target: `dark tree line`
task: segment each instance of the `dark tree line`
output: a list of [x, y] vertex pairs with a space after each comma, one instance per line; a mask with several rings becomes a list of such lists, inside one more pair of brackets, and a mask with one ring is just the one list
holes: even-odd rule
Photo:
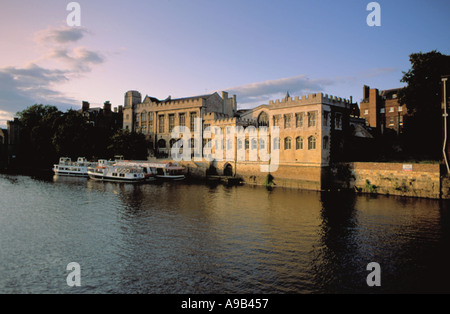
[[78, 157], [85, 157], [91, 160], [112, 158], [117, 155], [122, 155], [128, 159], [147, 159], [148, 142], [143, 134], [133, 133], [123, 130], [112, 130], [90, 124], [88, 119], [79, 112], [74, 110], [63, 112], [52, 106], [39, 104], [31, 106], [17, 114], [20, 125], [20, 139], [16, 164], [21, 167], [28, 167], [50, 168], [61, 156], [70, 157], [74, 160]]

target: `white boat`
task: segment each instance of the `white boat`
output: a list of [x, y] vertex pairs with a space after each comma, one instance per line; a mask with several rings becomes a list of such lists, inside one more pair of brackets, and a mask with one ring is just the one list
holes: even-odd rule
[[130, 166], [141, 167], [146, 175], [147, 180], [161, 179], [160, 180], [185, 180], [184, 168], [170, 162], [162, 162], [140, 161], [135, 161], [121, 160], [116, 163], [116, 165]]
[[55, 175], [62, 176], [71, 176], [88, 177], [88, 168], [93, 166], [96, 163], [89, 162], [83, 157], [79, 157], [75, 163], [68, 157], [61, 157], [58, 164], [53, 165], [53, 171]]
[[88, 170], [89, 177], [94, 180], [100, 181], [119, 182], [135, 183], [136, 182], [144, 182], [146, 179], [145, 174], [142, 168], [138, 167], [119, 165], [111, 165], [105, 160], [100, 160], [98, 165], [95, 167], [90, 167]]

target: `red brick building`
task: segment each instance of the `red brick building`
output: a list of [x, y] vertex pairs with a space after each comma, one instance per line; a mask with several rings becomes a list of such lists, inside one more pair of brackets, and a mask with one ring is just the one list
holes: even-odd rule
[[402, 89], [400, 88], [385, 90], [380, 90], [364, 85], [363, 90], [363, 99], [360, 104], [360, 113], [361, 117], [366, 119], [367, 125], [373, 128], [377, 128], [380, 132], [384, 133], [386, 129], [392, 129], [398, 134], [402, 132], [404, 121], [404, 117], [407, 113], [406, 105], [400, 105], [398, 101], [398, 92]]

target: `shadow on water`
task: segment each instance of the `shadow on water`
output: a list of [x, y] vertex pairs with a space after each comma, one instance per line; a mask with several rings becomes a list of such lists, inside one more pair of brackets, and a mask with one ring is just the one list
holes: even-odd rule
[[322, 219], [318, 232], [320, 236], [319, 245], [315, 251], [311, 267], [316, 285], [318, 290], [325, 293], [348, 292], [352, 292], [356, 281], [360, 281], [355, 277], [358, 273], [355, 263], [358, 256], [356, 230], [358, 225], [357, 214], [355, 207], [356, 196], [352, 193], [332, 192], [323, 192], [320, 196], [320, 200], [322, 207], [320, 215]]

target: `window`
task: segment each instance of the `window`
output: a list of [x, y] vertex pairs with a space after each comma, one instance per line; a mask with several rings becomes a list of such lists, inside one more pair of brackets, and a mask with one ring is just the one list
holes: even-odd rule
[[389, 120], [389, 126], [394, 126], [394, 117], [390, 117]]
[[303, 127], [303, 119], [304, 113], [296, 113], [296, 127], [299, 128]]
[[303, 138], [301, 137], [297, 137], [296, 140], [296, 150], [300, 150], [303, 149]]
[[230, 139], [228, 139], [227, 142], [227, 150], [232, 150], [233, 146], [233, 141]]
[[175, 115], [173, 114], [169, 114], [169, 133], [171, 133], [174, 127], [175, 123]]
[[164, 133], [164, 122], [165, 118], [164, 115], [159, 115], [159, 133]]
[[385, 113], [385, 108], [381, 108], [380, 111], [380, 113]]
[[314, 112], [308, 112], [308, 127], [314, 127], [316, 124], [316, 113]]
[[280, 139], [277, 137], [273, 139], [273, 149], [279, 150], [280, 148]]
[[164, 139], [160, 139], [158, 142], [158, 147], [161, 148], [166, 148], [166, 141]]
[[310, 136], [308, 139], [308, 148], [309, 150], [313, 150], [316, 149], [316, 138], [314, 136]]
[[337, 129], [341, 129], [342, 127], [342, 114], [340, 113], [336, 113], [335, 120], [335, 128]]
[[324, 150], [328, 149], [329, 139], [328, 135], [327, 137], [326, 135], [323, 139], [323, 149], [326, 149]]
[[290, 137], [286, 137], [284, 140], [284, 149], [287, 150], [291, 149], [291, 139]]
[[390, 113], [394, 112], [394, 107], [390, 107], [389, 110]]
[[269, 126], [269, 117], [266, 112], [261, 112], [261, 113], [258, 118], [258, 126]]
[[365, 111], [364, 109], [364, 115], [368, 115], [369, 113], [370, 112], [366, 109]]
[[252, 142], [252, 149], [255, 150], [257, 149], [257, 140], [256, 139], [252, 139], [251, 144]]
[[402, 112], [403, 111], [403, 107], [399, 106], [398, 109], [399, 112]]
[[141, 114], [141, 122], [146, 122], [147, 120], [147, 114], [148, 113], [144, 112], [142, 113]]
[[284, 128], [290, 128], [291, 126], [291, 114], [288, 114], [284, 115]]
[[190, 130], [192, 133], [195, 129], [195, 119], [197, 118], [197, 114], [196, 112], [192, 112], [191, 114], [190, 112]]
[[138, 123], [139, 123], [139, 114], [135, 114], [135, 122]]
[[265, 140], [261, 138], [260, 140], [259, 138], [259, 143], [260, 149], [265, 149]]
[[180, 113], [179, 116], [179, 126], [185, 126], [185, 113]]
[[242, 141], [240, 138], [237, 143], [237, 149], [240, 150], [244, 147], [242, 145]]
[[273, 116], [273, 125], [276, 126], [280, 126], [280, 119], [281, 119], [280, 115], [275, 115], [277, 116]]
[[328, 122], [329, 112], [325, 111], [323, 113], [323, 124], [324, 126], [328, 126]]
[[148, 115], [148, 119], [149, 121], [153, 121], [153, 112], [149, 112]]

